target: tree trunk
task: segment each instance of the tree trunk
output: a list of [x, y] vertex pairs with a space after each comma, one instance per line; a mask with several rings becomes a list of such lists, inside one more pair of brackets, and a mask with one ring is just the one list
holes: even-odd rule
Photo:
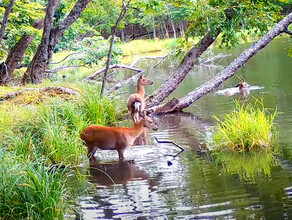
[[209, 31], [202, 40], [195, 46], [191, 48], [185, 56], [178, 68], [168, 81], [161, 85], [159, 89], [154, 92], [151, 96], [149, 102], [148, 100], [147, 108], [152, 107], [159, 104], [172, 93], [183, 80], [185, 77], [197, 62], [202, 53], [214, 42], [220, 33], [220, 30], [217, 30], [217, 33], [213, 36]]
[[177, 36], [174, 24], [171, 19], [169, 19], [172, 27], [173, 33], [173, 37], [176, 38], [177, 38]]
[[165, 21], [163, 21], [163, 26], [165, 30], [165, 38], [169, 38], [169, 34], [167, 26]]
[[0, 43], [1, 45], [2, 41], [6, 27], [7, 26], [8, 18], [14, 4], [15, 0], [11, 0], [8, 6], [6, 7], [3, 20], [2, 19], [2, 23], [0, 33]]
[[185, 37], [184, 28], [184, 23], [182, 22], [180, 22], [180, 33], [181, 37]]
[[125, 42], [125, 36], [124, 29], [122, 29], [121, 32], [121, 41], [124, 42]]
[[231, 63], [220, 72], [217, 76], [212, 79], [188, 94], [184, 97], [178, 100], [174, 99], [171, 101], [172, 105], [168, 103], [164, 106], [171, 106], [170, 108], [162, 106], [156, 106], [152, 109], [147, 110], [150, 112], [168, 113], [169, 112], [180, 111], [185, 108], [189, 106], [197, 100], [214, 89], [220, 85], [235, 74], [237, 70], [241, 67], [252, 57], [259, 51], [262, 49], [276, 37], [282, 33], [287, 33], [292, 35], [292, 33], [288, 31], [288, 27], [292, 22], [292, 13], [286, 16], [286, 17], [276, 24], [277, 25], [255, 43], [248, 48], [244, 51]]
[[55, 11], [57, 7], [58, 6], [54, 0], [48, 0], [48, 4], [46, 10], [46, 15], [44, 21], [44, 27], [42, 39], [37, 51], [26, 72], [23, 77], [22, 82], [23, 84], [32, 83], [37, 84], [42, 82], [42, 75], [44, 71], [48, 64], [48, 47], [50, 39], [50, 33], [53, 26], [54, 16]]
[[157, 38], [156, 33], [155, 23], [155, 19], [153, 17], [153, 39], [155, 40]]
[[26, 72], [23, 77], [22, 82], [23, 84], [32, 83], [37, 84], [42, 83], [43, 75], [46, 69], [52, 58], [52, 55], [59, 38], [63, 35], [64, 31], [68, 29], [70, 25], [76, 21], [80, 16], [82, 12], [87, 6], [91, 0], [78, 0], [69, 14], [59, 26], [53, 28], [54, 14], [56, 9], [60, 1], [49, 0], [48, 3], [44, 24], [44, 28], [42, 40], [36, 53]]
[[[14, 72], [18, 64], [21, 60], [23, 57], [28, 47], [31, 43], [35, 36], [34, 35], [30, 35], [24, 34], [12, 49], [9, 53], [5, 61], [5, 62], [0, 64], [0, 85], [4, 85], [8, 84], [11, 80]], [[38, 29], [42, 29], [44, 21], [43, 20], [39, 20], [39, 21], [34, 22], [33, 27]]]
[[165, 5], [168, 19], [169, 19], [173, 32], [173, 37], [176, 38], [177, 38], [176, 35], [176, 31], [172, 20], [169, 14], [169, 11], [167, 5]]

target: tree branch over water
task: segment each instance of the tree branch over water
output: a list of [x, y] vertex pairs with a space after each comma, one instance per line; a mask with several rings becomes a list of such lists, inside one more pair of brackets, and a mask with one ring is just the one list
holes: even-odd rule
[[148, 113], [165, 113], [177, 111], [181, 111], [182, 109], [186, 108], [203, 96], [212, 91], [224, 82], [235, 74], [238, 69], [248, 62], [248, 60], [272, 41], [276, 37], [282, 33], [286, 33], [288, 27], [292, 22], [292, 13], [290, 13], [275, 25], [275, 27], [273, 28], [256, 42], [249, 47], [249, 48], [245, 50], [232, 62], [221, 71], [220, 70], [219, 74], [209, 81], [189, 93], [184, 97], [180, 99], [175, 99], [171, 101], [174, 103], [170, 108], [164, 107], [169, 104], [163, 105], [155, 106], [147, 110]]

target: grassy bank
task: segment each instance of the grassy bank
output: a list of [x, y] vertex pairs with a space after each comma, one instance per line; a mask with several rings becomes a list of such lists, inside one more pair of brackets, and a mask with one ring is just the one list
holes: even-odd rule
[[[79, 137], [80, 132], [89, 124], [109, 125], [116, 121], [117, 116], [116, 105], [115, 101], [99, 97], [100, 90], [94, 86], [83, 85], [77, 88], [81, 94], [80, 96], [53, 94], [28, 93], [23, 95], [16, 100], [6, 101], [0, 105], [0, 164], [1, 168], [0, 175], [0, 219], [62, 219], [65, 213], [72, 208], [72, 198], [74, 202], [74, 196], [72, 188], [68, 184], [68, 173], [76, 165], [82, 163], [88, 163], [85, 148]], [[51, 166], [56, 163], [61, 165], [62, 169], [51, 172]], [[0, 93], [4, 93], [12, 90], [5, 87], [0, 87]]]
[[134, 40], [127, 43], [119, 43], [118, 46], [123, 52], [124, 56], [130, 56], [142, 54], [162, 51], [166, 53], [168, 51], [176, 45], [176, 39], [165, 39], [161, 40], [157, 39], [156, 40], [150, 39], [146, 40]]

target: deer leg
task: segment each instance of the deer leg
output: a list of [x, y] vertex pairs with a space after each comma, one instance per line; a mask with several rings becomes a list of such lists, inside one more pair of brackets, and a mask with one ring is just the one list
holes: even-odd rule
[[119, 159], [120, 162], [123, 162], [124, 158], [123, 154], [125, 149], [123, 149], [125, 148], [121, 149], [116, 150], [118, 151]]
[[96, 157], [95, 159], [94, 155], [97, 150], [97, 147], [96, 147], [92, 149], [88, 148], [88, 154], [87, 155], [90, 160], [96, 160]]

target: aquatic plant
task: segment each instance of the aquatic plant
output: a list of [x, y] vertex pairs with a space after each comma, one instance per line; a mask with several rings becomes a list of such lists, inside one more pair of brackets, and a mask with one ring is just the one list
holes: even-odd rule
[[238, 102], [235, 103], [235, 110], [230, 113], [225, 115], [221, 121], [218, 117], [215, 117], [218, 123], [217, 130], [213, 129], [213, 140], [217, 148], [228, 148], [232, 150], [241, 151], [247, 151], [255, 149], [271, 148], [275, 142], [277, 138], [277, 134], [274, 123], [275, 116], [277, 115], [277, 110], [271, 113], [264, 106], [262, 102], [257, 100], [254, 105], [250, 103], [248, 104], [241, 104]]

